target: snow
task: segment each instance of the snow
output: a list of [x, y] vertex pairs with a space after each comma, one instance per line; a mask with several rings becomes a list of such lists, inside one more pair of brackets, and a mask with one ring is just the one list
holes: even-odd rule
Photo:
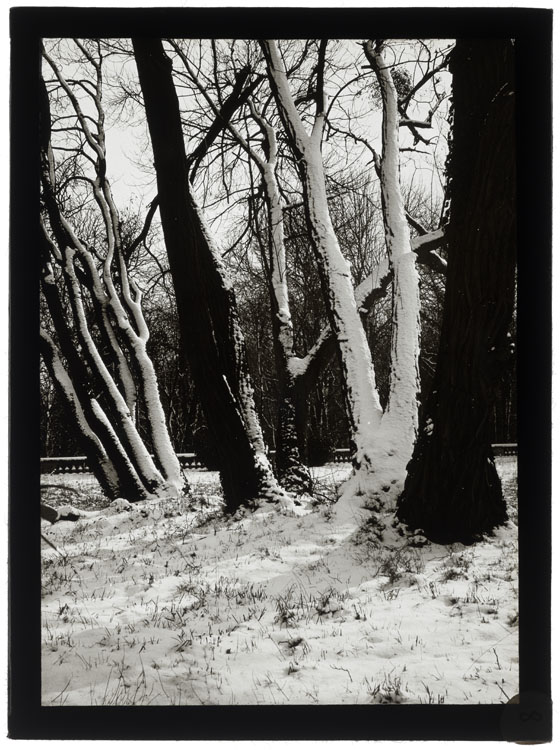
[[148, 414], [148, 425], [157, 462], [161, 469], [165, 478], [165, 489], [175, 496], [179, 494], [183, 488], [184, 483], [179, 462], [173, 449], [160, 396], [157, 378], [153, 363], [147, 352], [145, 341], [137, 337], [132, 342], [132, 347], [140, 375], [139, 386], [143, 392], [143, 398]]
[[399, 122], [396, 92], [390, 72], [381, 55], [371, 52], [383, 98], [383, 152], [380, 164], [380, 179], [388, 263], [393, 272], [391, 367], [388, 403], [378, 428], [365, 443], [358, 440], [354, 474], [342, 490], [337, 515], [340, 520], [356, 515], [365, 495], [368, 507], [377, 510], [381, 509], [392, 510], [397, 497], [401, 493], [408, 463], [411, 457], [418, 427], [418, 407], [417, 396], [420, 389], [419, 374], [420, 303], [415, 253], [413, 253], [399, 180]]
[[[282, 514], [270, 506], [235, 519], [222, 517], [217, 473], [198, 471], [188, 472], [195, 500], [108, 504], [90, 476], [52, 476], [47, 482], [61, 485], [59, 504], [65, 504], [64, 486], [71, 484], [82, 493], [70, 501], [82, 516], [78, 522], [43, 523], [42, 532], [63, 554], [43, 543], [43, 638], [42, 667], [43, 705], [104, 705], [440, 703], [451, 704], [504, 703], [518, 692], [517, 529], [513, 522], [471, 547], [432, 545], [417, 537], [401, 536], [388, 513], [381, 519], [386, 527], [380, 543], [376, 525], [339, 524], [328, 499], [351, 470], [348, 464], [313, 469], [315, 500], [294, 514]], [[499, 458], [496, 462], [506, 488], [511, 517], [515, 519], [516, 458]]]
[[375, 265], [372, 273], [363, 280], [354, 290], [354, 296], [356, 301], [356, 305], [358, 308], [362, 307], [367, 296], [374, 290], [381, 287], [384, 277], [386, 277], [389, 272], [389, 263], [387, 259], [383, 259]]
[[345, 376], [350, 419], [353, 423], [354, 439], [360, 451], [361, 446], [370, 444], [370, 434], [379, 424], [381, 412], [369, 347], [356, 305], [349, 263], [343, 256], [331, 222], [327, 200], [323, 166], [319, 148], [306, 151], [305, 175], [311, 225], [317, 252], [320, 257], [320, 270], [327, 280], [331, 308]]
[[152, 484], [157, 487], [164, 486], [163, 478], [154, 463], [133, 422], [128, 405], [120, 392], [98, 350], [88, 326], [87, 317], [83, 304], [81, 288], [77, 278], [73, 260], [77, 249], [66, 247], [65, 252], [65, 270], [71, 282], [73, 310], [80, 336], [87, 350], [90, 366], [96, 370], [115, 409], [124, 437], [134, 457], [135, 466], [142, 475], [142, 481], [146, 484]]

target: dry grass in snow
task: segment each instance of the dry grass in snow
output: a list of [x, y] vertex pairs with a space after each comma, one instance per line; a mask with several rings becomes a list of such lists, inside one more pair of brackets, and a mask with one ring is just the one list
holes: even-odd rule
[[[385, 529], [337, 525], [331, 506], [336, 486], [349, 472], [333, 466], [315, 470], [316, 501], [292, 517], [267, 509], [235, 519], [222, 518], [217, 474], [193, 471], [189, 476], [195, 495], [195, 506], [175, 502], [108, 504], [92, 477], [45, 477], [44, 500], [54, 505], [71, 505], [81, 513], [80, 521], [43, 525], [43, 533], [60, 552], [42, 542], [43, 629], [42, 686], [44, 705], [107, 705], [441, 703], [449, 704], [504, 703], [518, 692], [517, 527], [513, 522], [474, 546], [437, 546], [419, 538], [400, 535], [389, 514], [383, 521]], [[516, 458], [500, 458], [497, 462], [510, 508], [510, 517], [516, 522]]]

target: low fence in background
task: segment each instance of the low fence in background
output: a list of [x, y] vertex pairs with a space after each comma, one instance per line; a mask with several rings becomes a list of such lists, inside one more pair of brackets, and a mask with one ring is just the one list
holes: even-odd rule
[[[82, 473], [87, 473], [89, 469], [85, 455], [75, 457], [56, 457], [40, 458], [40, 464], [41, 474]], [[187, 469], [206, 469], [204, 463], [193, 453], [180, 453], [178, 458], [182, 468]], [[497, 443], [492, 445], [495, 456], [506, 456], [517, 455], [518, 448], [516, 443]], [[350, 459], [350, 449], [335, 449], [329, 463], [347, 463]], [[270, 457], [274, 461], [275, 451], [270, 451]]]
[[495, 456], [508, 456], [517, 455], [518, 451], [517, 443], [496, 443], [492, 445], [493, 451]]
[[[80, 473], [85, 473], [89, 472], [87, 460], [86, 456], [76, 456], [74, 457], [48, 457], [40, 459], [41, 474]], [[197, 469], [206, 469], [204, 463], [193, 453], [178, 454], [179, 461], [182, 468]]]

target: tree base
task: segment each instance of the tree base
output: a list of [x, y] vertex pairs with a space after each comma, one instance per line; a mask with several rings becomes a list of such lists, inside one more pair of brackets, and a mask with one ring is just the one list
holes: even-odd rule
[[420, 530], [430, 541], [440, 544], [462, 543], [471, 544], [481, 539], [484, 534], [491, 534], [495, 528], [505, 523], [508, 519], [501, 483], [490, 450], [486, 450], [481, 446], [476, 446], [453, 457], [439, 445], [421, 446], [411, 463], [403, 492], [398, 500], [397, 517], [411, 529]]

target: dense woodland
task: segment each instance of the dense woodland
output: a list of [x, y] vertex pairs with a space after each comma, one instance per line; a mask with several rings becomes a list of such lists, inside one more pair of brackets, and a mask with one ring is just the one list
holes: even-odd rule
[[142, 40], [44, 40], [41, 116], [41, 447], [44, 456], [85, 455], [106, 496], [132, 501], [190, 494], [175, 453], [194, 452], [220, 473], [226, 511], [269, 502], [288, 509], [313, 490], [308, 467], [329, 461], [335, 448], [350, 448], [353, 469], [339, 496], [340, 511], [360, 505], [374, 512], [395, 503], [399, 519], [438, 541], [469, 541], [505, 521], [505, 508], [490, 443], [516, 441], [515, 320], [515, 195], [513, 45], [512, 41], [401, 40]]

